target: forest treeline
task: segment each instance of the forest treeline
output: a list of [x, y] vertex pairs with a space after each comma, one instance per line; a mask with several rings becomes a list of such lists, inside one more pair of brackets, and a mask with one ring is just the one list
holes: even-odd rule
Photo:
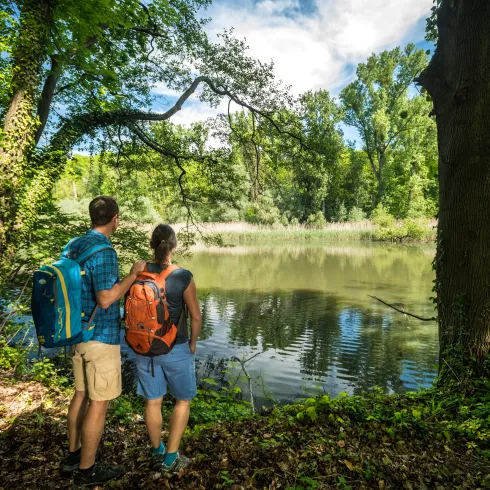
[[[271, 121], [252, 112], [239, 110], [187, 126], [180, 126], [167, 121], [151, 125], [152, 140], [169, 152], [165, 155], [155, 150], [144, 149], [114, 134], [114, 139], [89, 148], [91, 156], [75, 155], [68, 163], [53, 195], [66, 212], [83, 213], [91, 197], [100, 194], [114, 195], [122, 202], [127, 217], [133, 221], [154, 222], [160, 220], [175, 222], [186, 221], [190, 212], [197, 221], [244, 221], [266, 225], [291, 225], [302, 224], [320, 226], [326, 222], [356, 221], [388, 214], [396, 219], [436, 217], [438, 204], [437, 163], [437, 139], [435, 123], [430, 116], [432, 104], [427, 94], [418, 91], [413, 79], [428, 65], [428, 53], [410, 45], [373, 55], [358, 66], [355, 80], [342, 90], [336, 99], [326, 90], [310, 91], [301, 95], [287, 108], [282, 108]], [[343, 129], [351, 127], [360, 134], [357, 142], [346, 140]], [[279, 133], [274, 124], [296, 130]], [[178, 165], [173, 165], [174, 154], [183, 156]]]

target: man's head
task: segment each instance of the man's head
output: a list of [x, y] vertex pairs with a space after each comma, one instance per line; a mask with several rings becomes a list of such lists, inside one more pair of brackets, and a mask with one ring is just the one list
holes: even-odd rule
[[91, 201], [89, 205], [89, 212], [93, 228], [105, 228], [110, 234], [117, 229], [119, 219], [119, 208], [115, 199], [107, 196], [98, 196]]

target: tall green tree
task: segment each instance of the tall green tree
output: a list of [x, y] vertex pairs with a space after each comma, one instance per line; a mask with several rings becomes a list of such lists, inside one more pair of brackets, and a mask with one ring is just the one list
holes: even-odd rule
[[315, 92], [310, 91], [300, 96], [295, 106], [294, 112], [288, 115], [294, 121], [293, 126], [301, 128], [302, 146], [296, 145], [291, 138], [276, 137], [271, 148], [271, 162], [273, 173], [283, 178], [280, 186], [276, 188], [276, 197], [281, 209], [303, 222], [307, 220], [308, 216], [322, 211], [322, 203], [326, 196], [330, 180], [335, 168], [339, 164], [344, 146], [342, 133], [338, 126], [341, 119], [341, 112], [326, 89]]
[[434, 12], [436, 23], [429, 22], [429, 35], [438, 36], [436, 51], [429, 65], [418, 80], [432, 97], [437, 124], [439, 156], [439, 207], [438, 240], [436, 259], [436, 283], [441, 359], [440, 365], [442, 378], [459, 378], [466, 373], [457, 368], [476, 368], [488, 376], [488, 356], [490, 349], [490, 215], [490, 154], [488, 140], [490, 132], [490, 64], [484, 61], [490, 59], [490, 3], [485, 0], [437, 0]]
[[419, 125], [429, 126], [431, 121], [426, 117], [430, 112], [428, 103], [424, 104], [425, 97], [419, 96], [411, 96], [409, 88], [414, 85], [414, 79], [428, 64], [427, 54], [422, 50], [417, 50], [413, 44], [409, 44], [403, 51], [399, 48], [369, 57], [366, 63], [358, 64], [356, 80], [342, 90], [340, 97], [345, 114], [344, 122], [358, 130], [373, 173], [378, 183], [378, 203], [385, 196], [387, 167], [392, 163], [391, 154], [398, 146], [407, 133], [413, 133], [419, 130]]
[[[223, 98], [231, 98], [234, 102], [269, 118], [287, 99], [287, 92], [273, 81], [272, 64], [261, 64], [247, 56], [244, 42], [237, 40], [228, 32], [222, 34], [220, 43], [214, 44], [208, 40], [203, 30], [206, 20], [201, 19], [198, 12], [209, 5], [210, 0], [155, 0], [148, 4], [135, 0], [21, 0], [15, 1], [1, 0], [2, 9], [9, 15], [2, 17], [4, 30], [14, 29], [16, 36], [4, 37], [11, 43], [1, 56], [2, 64], [7, 64], [11, 80], [0, 99], [5, 105], [0, 111], [3, 116], [2, 146], [0, 150], [0, 170], [4, 177], [0, 186], [0, 255], [5, 265], [36, 219], [36, 208], [48, 197], [54, 182], [60, 175], [69, 152], [87, 135], [95, 136], [115, 128], [119, 139], [137, 137], [145, 145], [152, 147], [150, 123], [169, 120], [195, 91], [202, 102], [215, 105]], [[173, 105], [165, 112], [150, 112], [155, 99], [154, 88], [180, 92]], [[156, 144], [153, 149], [178, 161], [178, 156]]]

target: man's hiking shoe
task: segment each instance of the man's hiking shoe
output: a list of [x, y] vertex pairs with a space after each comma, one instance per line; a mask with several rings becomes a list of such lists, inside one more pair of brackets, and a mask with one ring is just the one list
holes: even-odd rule
[[163, 463], [161, 465], [161, 470], [166, 472], [173, 473], [177, 473], [181, 470], [187, 467], [192, 463], [191, 459], [183, 455], [178, 454], [175, 460], [172, 464], [168, 466]]
[[[68, 454], [62, 464], [61, 471], [68, 473], [73, 472], [77, 470], [79, 465], [81, 456], [81, 452], [79, 451], [75, 453], [68, 453]], [[97, 462], [100, 456], [100, 452], [98, 448], [97, 450], [95, 460]]]
[[85, 475], [79, 471], [76, 474], [74, 480], [74, 486], [77, 488], [90, 487], [104, 484], [110, 481], [118, 478], [124, 474], [124, 466], [107, 466], [97, 462], [89, 475]]
[[80, 457], [81, 455], [79, 450], [77, 453], [68, 453], [68, 454], [62, 464], [61, 470], [66, 473], [73, 472], [78, 469], [78, 468], [80, 461]]

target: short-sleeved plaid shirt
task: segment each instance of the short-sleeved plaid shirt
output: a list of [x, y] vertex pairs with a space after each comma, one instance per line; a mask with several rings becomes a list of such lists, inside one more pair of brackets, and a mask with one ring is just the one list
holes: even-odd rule
[[[83, 320], [88, 322], [96, 305], [96, 292], [111, 289], [115, 283], [119, 281], [119, 271], [117, 253], [113, 250], [102, 250], [88, 259], [81, 267], [86, 272], [82, 277], [82, 309], [84, 316]], [[94, 328], [94, 334], [91, 340], [107, 344], [116, 345], [120, 344], [120, 330], [119, 326], [120, 314], [120, 302], [117, 301], [106, 309], [98, 308], [93, 322]], [[70, 248], [70, 252], [79, 254], [91, 247], [99, 244], [111, 246], [109, 239], [99, 232], [94, 230], [89, 230], [86, 234], [74, 241]]]

